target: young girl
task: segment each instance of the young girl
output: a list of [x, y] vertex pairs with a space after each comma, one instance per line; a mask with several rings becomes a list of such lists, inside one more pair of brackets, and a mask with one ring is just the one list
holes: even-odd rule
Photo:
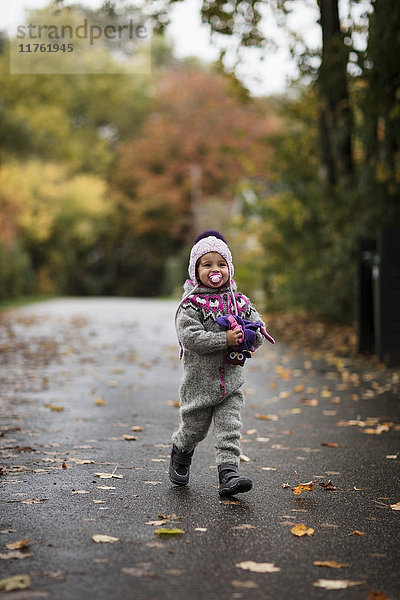
[[236, 291], [236, 285], [233, 279], [234, 270], [231, 253], [224, 237], [218, 231], [205, 231], [196, 238], [191, 251], [188, 271], [190, 279], [185, 282], [183, 297], [178, 307], [175, 318], [177, 333], [183, 356], [183, 376], [180, 388], [180, 427], [172, 436], [173, 443], [168, 477], [175, 485], [187, 485], [189, 481], [189, 470], [195, 447], [207, 434], [213, 419], [214, 423], [215, 446], [221, 497], [249, 491], [253, 481], [238, 474], [238, 466], [240, 461], [241, 409], [244, 402], [244, 396], [241, 388], [244, 382], [243, 365], [245, 358], [250, 356], [250, 352], [261, 345], [263, 333], [272, 342], [259, 315], [246, 296]]

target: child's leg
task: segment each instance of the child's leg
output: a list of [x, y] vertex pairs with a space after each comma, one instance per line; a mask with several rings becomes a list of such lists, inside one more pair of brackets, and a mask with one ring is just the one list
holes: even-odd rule
[[230, 395], [220, 403], [214, 407], [214, 433], [216, 440], [216, 464], [228, 463], [238, 465], [240, 461], [239, 457], [241, 453], [240, 441], [241, 429], [242, 425], [240, 412], [244, 401], [244, 396], [242, 390], [240, 389]]
[[172, 435], [172, 442], [181, 450], [191, 450], [202, 440], [206, 437], [212, 420], [213, 408], [215, 407], [203, 407], [199, 408], [191, 405], [190, 402], [184, 404], [181, 408], [180, 412], [181, 422], [178, 430]]

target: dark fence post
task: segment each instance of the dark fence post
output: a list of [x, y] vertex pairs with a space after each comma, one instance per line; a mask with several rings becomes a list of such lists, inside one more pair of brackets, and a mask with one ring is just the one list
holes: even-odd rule
[[374, 296], [372, 271], [376, 253], [377, 244], [375, 239], [360, 239], [358, 244], [357, 261], [356, 302], [356, 317], [358, 348], [358, 352], [372, 355], [375, 351], [374, 305]]
[[378, 250], [379, 263], [374, 269], [373, 275], [376, 280], [375, 307], [375, 351], [379, 359], [387, 364], [398, 364], [400, 360], [400, 231], [382, 230], [378, 237]]

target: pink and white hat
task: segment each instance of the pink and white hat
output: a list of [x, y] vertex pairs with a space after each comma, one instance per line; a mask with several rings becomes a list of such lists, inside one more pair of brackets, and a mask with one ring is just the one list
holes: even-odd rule
[[[217, 252], [226, 260], [229, 271], [229, 281], [233, 280], [234, 269], [231, 252], [223, 236], [216, 231], [207, 231], [196, 238], [195, 242], [191, 250], [188, 270], [190, 279], [194, 284], [197, 282], [196, 277], [196, 265], [198, 260], [205, 254], [212, 252]], [[205, 237], [201, 237], [206, 234], [210, 234]]]

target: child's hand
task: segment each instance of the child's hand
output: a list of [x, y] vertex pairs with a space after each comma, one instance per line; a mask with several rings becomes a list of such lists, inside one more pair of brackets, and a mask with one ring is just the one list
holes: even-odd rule
[[226, 336], [227, 346], [229, 347], [238, 345], [243, 333], [241, 328], [234, 330], [227, 330], [226, 332]]

